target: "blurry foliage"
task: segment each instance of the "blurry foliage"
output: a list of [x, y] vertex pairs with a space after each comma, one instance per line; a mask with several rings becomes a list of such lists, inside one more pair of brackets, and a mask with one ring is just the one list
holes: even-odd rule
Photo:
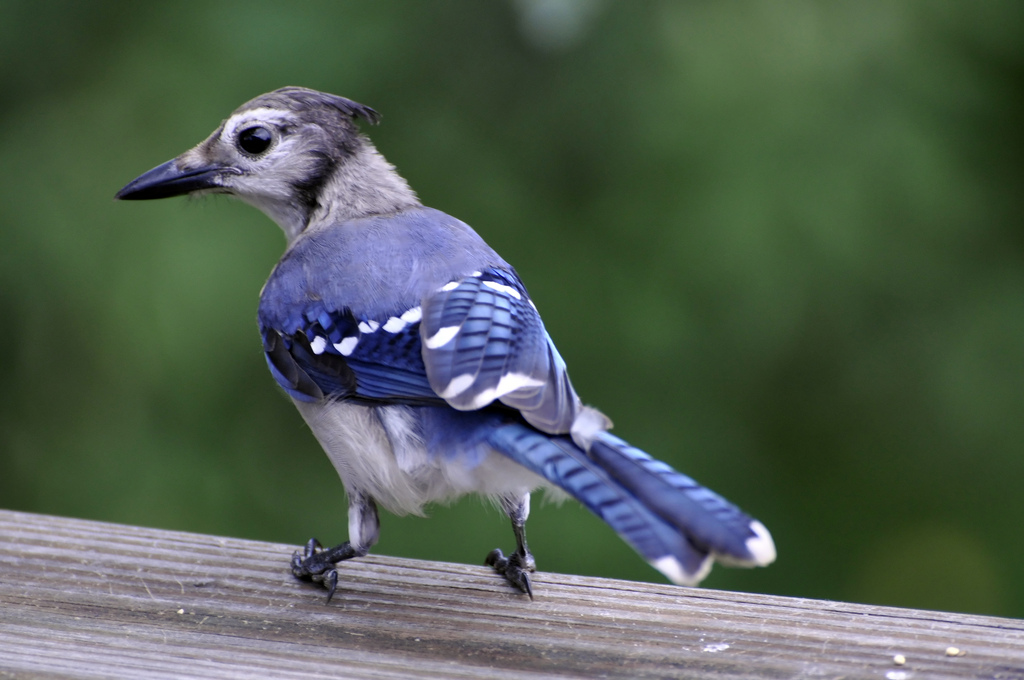
[[[429, 204], [472, 223], [524, 276], [584, 398], [613, 416], [620, 434], [740, 503], [770, 526], [781, 554], [777, 565], [752, 572], [717, 568], [706, 584], [714, 587], [1023, 616], [1024, 500], [1024, 166], [1024, 6], [1017, 2], [623, 2], [575, 0], [336, 3], [5, 2], [0, 3], [0, 312], [6, 324], [0, 372], [0, 506], [301, 544], [312, 534], [330, 543], [345, 538], [343, 490], [327, 460], [265, 370], [254, 321], [258, 290], [284, 245], [276, 227], [251, 208], [223, 199], [116, 204], [112, 194], [129, 179], [200, 141], [241, 101], [288, 83], [332, 91], [372, 105], [385, 115], [372, 137]], [[541, 569], [641, 579], [660, 578], [602, 525], [574, 504], [537, 506], [529, 526]], [[384, 517], [380, 553], [474, 562], [513, 539], [504, 519], [471, 498], [424, 519]]]

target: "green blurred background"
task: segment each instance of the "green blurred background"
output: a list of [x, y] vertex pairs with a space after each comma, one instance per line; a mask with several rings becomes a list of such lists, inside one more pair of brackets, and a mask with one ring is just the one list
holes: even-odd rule
[[[617, 433], [736, 501], [772, 529], [781, 557], [768, 570], [713, 570], [710, 587], [1024, 617], [1024, 223], [1024, 5], [1019, 2], [620, 2], [592, 0], [253, 3], [17, 2], [0, 1], [0, 317], [5, 321], [0, 366], [0, 507], [300, 544], [313, 534], [332, 544], [346, 538], [344, 493], [331, 466], [265, 368], [254, 320], [258, 291], [285, 244], [276, 226], [250, 207], [221, 198], [118, 204], [111, 197], [128, 180], [200, 141], [242, 101], [282, 85], [302, 85], [341, 94], [376, 107], [385, 118], [371, 136], [428, 203], [468, 222], [519, 269], [586, 400], [614, 417]], [[529, 535], [541, 569], [647, 580], [662, 579], [597, 520], [571, 502], [560, 507], [536, 503]], [[505, 518], [471, 498], [421, 519], [385, 516], [377, 553], [479, 563], [490, 548], [513, 543]]]

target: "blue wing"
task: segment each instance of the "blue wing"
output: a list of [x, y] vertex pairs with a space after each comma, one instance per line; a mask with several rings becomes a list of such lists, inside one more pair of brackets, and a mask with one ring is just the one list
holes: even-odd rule
[[268, 365], [278, 382], [296, 399], [311, 401], [328, 396], [388, 403], [447, 403], [458, 410], [478, 410], [498, 401], [521, 412], [526, 420], [547, 433], [567, 433], [580, 406], [562, 361], [522, 283], [511, 269], [488, 268], [451, 281], [425, 297], [422, 304], [388, 314], [357, 317], [350, 309], [330, 310], [320, 301], [310, 301], [302, 314], [276, 327], [260, 319]]
[[421, 333], [426, 374], [434, 391], [457, 410], [476, 410], [498, 401], [521, 412], [526, 420], [543, 431], [551, 433], [567, 433], [581, 405], [570, 383], [564, 363], [545, 330], [538, 313], [517, 275], [511, 270], [489, 268], [452, 281], [425, 299], [422, 306]]
[[444, 403], [429, 385], [422, 359], [417, 307], [396, 316], [387, 316], [382, 319], [357, 319], [349, 309], [328, 311], [314, 307], [309, 310], [291, 334], [261, 325], [266, 359], [273, 375], [290, 395], [302, 401], [316, 401], [325, 397], [346, 398], [382, 403]]

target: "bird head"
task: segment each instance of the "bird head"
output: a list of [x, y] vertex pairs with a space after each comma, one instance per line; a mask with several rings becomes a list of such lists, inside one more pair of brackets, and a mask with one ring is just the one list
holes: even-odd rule
[[378, 153], [368, 138], [361, 133], [355, 121], [360, 118], [372, 124], [379, 122], [379, 114], [371, 108], [345, 98], [300, 87], [285, 87], [252, 99], [233, 112], [208, 138], [193, 148], [139, 176], [115, 194], [119, 200], [145, 200], [192, 194], [220, 193], [233, 195], [263, 211], [282, 227], [291, 242], [317, 218], [345, 218], [392, 211], [418, 202], [406, 183]]

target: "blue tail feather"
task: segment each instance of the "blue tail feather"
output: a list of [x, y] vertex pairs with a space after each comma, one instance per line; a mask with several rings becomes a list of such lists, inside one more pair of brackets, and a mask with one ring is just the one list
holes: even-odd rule
[[650, 563], [675, 582], [689, 585], [696, 584], [706, 575], [714, 558], [727, 563], [744, 566], [765, 565], [774, 560], [775, 550], [770, 536], [763, 526], [719, 495], [620, 439], [605, 432], [597, 434], [586, 453], [568, 437], [546, 435], [523, 423], [506, 423], [491, 431], [487, 438], [491, 446], [567, 492], [609, 525]]
[[710, 566], [708, 551], [695, 546], [686, 535], [655, 514], [590, 458], [567, 437], [546, 435], [522, 423], [510, 423], [498, 427], [489, 434], [488, 443], [495, 449], [563, 489], [609, 525], [642, 556], [677, 583], [694, 584], [701, 580]]
[[615, 436], [604, 432], [595, 437], [589, 451], [590, 456], [615, 481], [637, 498], [641, 498], [647, 508], [666, 522], [683, 532], [698, 546], [728, 560], [738, 563], [759, 564], [764, 557], [755, 554], [748, 542], [759, 537], [752, 527], [753, 519], [721, 496]]

